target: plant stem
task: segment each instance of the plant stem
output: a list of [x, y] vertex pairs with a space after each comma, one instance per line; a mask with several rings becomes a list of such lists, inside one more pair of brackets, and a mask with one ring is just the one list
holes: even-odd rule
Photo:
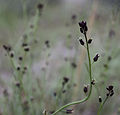
[[87, 42], [87, 37], [86, 33], [84, 33], [85, 41], [86, 39], [87, 52], [89, 64], [89, 71], [90, 85], [90, 90], [88, 96], [81, 100], [72, 102], [65, 105], [60, 108], [53, 113], [52, 115], [56, 115], [57, 113], [61, 111], [67, 107], [69, 107], [69, 106], [82, 103], [86, 101], [90, 98], [92, 90], [92, 86], [91, 81], [92, 83], [92, 77], [91, 64], [90, 54], [89, 50], [89, 46]]
[[104, 105], [108, 98], [108, 95], [103, 102], [103, 103], [100, 104], [97, 115], [101, 115], [100, 114]]

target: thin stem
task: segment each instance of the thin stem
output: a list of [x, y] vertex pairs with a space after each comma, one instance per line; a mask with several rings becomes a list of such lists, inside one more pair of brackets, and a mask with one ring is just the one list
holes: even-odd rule
[[90, 85], [90, 90], [88, 96], [81, 100], [72, 102], [65, 105], [60, 108], [53, 113], [52, 115], [56, 115], [57, 113], [61, 111], [67, 107], [69, 107], [69, 106], [82, 103], [86, 101], [90, 98], [92, 90], [92, 86], [91, 81], [92, 83], [92, 77], [91, 64], [90, 54], [89, 50], [89, 46], [87, 42], [87, 37], [86, 33], [84, 33], [85, 41], [86, 39], [87, 52], [89, 64], [89, 71]]
[[103, 103], [100, 104], [97, 115], [101, 115], [100, 114], [104, 105], [108, 98], [108, 95], [103, 102]]

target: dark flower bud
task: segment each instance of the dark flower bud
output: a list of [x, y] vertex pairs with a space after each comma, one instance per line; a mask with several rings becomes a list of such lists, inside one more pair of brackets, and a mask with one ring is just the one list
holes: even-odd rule
[[38, 9], [41, 14], [41, 12], [44, 6], [43, 4], [39, 3], [37, 6]]
[[73, 113], [73, 109], [67, 109], [66, 112], [66, 114], [72, 114]]
[[94, 78], [91, 82], [92, 85], [95, 85], [95, 81]]
[[56, 98], [57, 93], [55, 92], [53, 94]]
[[20, 88], [20, 84], [21, 83], [17, 82], [14, 84], [19, 88]]
[[24, 51], [28, 52], [30, 49], [29, 47], [24, 47]]
[[80, 28], [80, 32], [83, 33], [84, 32], [82, 28]]
[[87, 93], [88, 91], [88, 86], [86, 85], [85, 84], [83, 89], [84, 93]]
[[37, 9], [42, 9], [44, 7], [43, 4], [39, 3], [37, 7], [39, 8]]
[[109, 93], [107, 93], [106, 95], [108, 98], [109, 94]]
[[29, 45], [27, 43], [23, 43], [22, 46], [25, 47]]
[[109, 92], [110, 91], [113, 90], [113, 86], [111, 85], [106, 88]]
[[100, 56], [98, 55], [100, 54], [96, 54], [96, 55], [93, 59], [94, 62], [96, 62]]
[[30, 27], [32, 30], [34, 27], [34, 25], [31, 24]]
[[27, 67], [25, 65], [24, 70], [27, 70]]
[[113, 90], [110, 94], [110, 96], [113, 96], [114, 95], [114, 91]]
[[3, 44], [3, 48], [6, 50], [8, 50], [8, 46], [4, 45]]
[[93, 39], [89, 39], [88, 42], [88, 44], [91, 44], [92, 40]]
[[85, 33], [88, 31], [87, 25], [85, 21], [81, 21], [83, 22], [79, 22], [80, 30], [80, 32], [84, 34]]
[[112, 57], [110, 56], [108, 56], [108, 61], [111, 61]]
[[106, 64], [103, 65], [107, 70], [108, 66], [107, 64]]
[[3, 48], [8, 52], [10, 52], [12, 48], [9, 46], [3, 45]]
[[72, 62], [71, 65], [74, 69], [75, 68], [77, 67], [76, 63]]
[[10, 57], [13, 58], [14, 56], [14, 52], [12, 50], [10, 53]]
[[3, 92], [4, 96], [9, 96], [8, 90], [6, 89], [5, 88]]
[[8, 46], [8, 51], [9, 53], [12, 49], [11, 46]]
[[20, 67], [19, 65], [17, 68], [17, 69], [19, 72], [21, 68]]
[[113, 90], [113, 86], [111, 84], [109, 87], [109, 90]]
[[46, 39], [45, 44], [47, 47], [48, 49], [50, 46], [50, 42], [51, 41], [47, 40]]
[[84, 45], [84, 41], [81, 39], [79, 39], [80, 44], [83, 45]]
[[23, 57], [19, 56], [21, 57], [17, 58], [21, 61], [23, 60]]
[[63, 79], [65, 84], [66, 83], [69, 81], [69, 78], [65, 77]]
[[110, 85], [106, 88], [108, 91], [107, 95], [106, 93], [107, 97], [109, 96], [113, 96], [114, 94], [113, 87], [114, 86]]
[[77, 17], [74, 13], [72, 16], [72, 20], [76, 20]]
[[99, 96], [99, 97], [99, 101], [101, 104], [102, 100], [101, 96]]

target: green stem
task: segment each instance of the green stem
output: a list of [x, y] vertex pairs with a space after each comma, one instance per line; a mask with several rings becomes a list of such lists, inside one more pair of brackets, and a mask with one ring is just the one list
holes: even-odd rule
[[100, 104], [97, 115], [101, 115], [100, 114], [104, 105], [108, 98], [108, 95], [103, 102], [103, 103]]
[[89, 71], [90, 85], [90, 90], [88, 96], [81, 100], [72, 102], [65, 105], [60, 108], [53, 113], [52, 115], [56, 115], [57, 113], [70, 106], [73, 105], [82, 103], [86, 101], [90, 98], [92, 90], [92, 83], [91, 85], [92, 77], [91, 64], [90, 54], [89, 50], [89, 46], [87, 42], [87, 37], [86, 33], [84, 33], [85, 41], [86, 39], [87, 52], [89, 64]]

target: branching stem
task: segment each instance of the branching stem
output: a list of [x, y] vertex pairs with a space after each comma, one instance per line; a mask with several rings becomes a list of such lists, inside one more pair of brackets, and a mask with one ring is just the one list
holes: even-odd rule
[[86, 101], [90, 98], [92, 90], [92, 83], [91, 85], [92, 79], [92, 75], [91, 62], [90, 56], [89, 47], [87, 40], [87, 36], [85, 32], [84, 35], [86, 43], [87, 51], [87, 52], [89, 64], [89, 74], [90, 84], [90, 88], [88, 96], [81, 100], [72, 102], [65, 105], [60, 108], [53, 113], [52, 115], [56, 115], [57, 113], [70, 106], [73, 105], [82, 103]]

